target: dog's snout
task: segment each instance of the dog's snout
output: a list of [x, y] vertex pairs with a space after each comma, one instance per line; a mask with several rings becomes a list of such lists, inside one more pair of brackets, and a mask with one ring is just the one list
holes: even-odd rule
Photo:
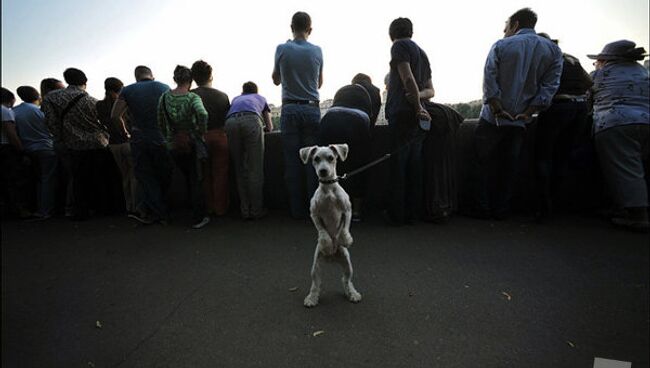
[[319, 176], [326, 176], [328, 173], [326, 169], [320, 169], [318, 172]]

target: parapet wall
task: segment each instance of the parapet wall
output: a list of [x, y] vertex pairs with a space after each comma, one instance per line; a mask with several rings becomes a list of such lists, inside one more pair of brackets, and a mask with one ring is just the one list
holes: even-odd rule
[[[603, 203], [604, 189], [587, 130], [575, 139], [574, 148], [566, 164], [566, 170], [561, 174], [564, 178], [561, 185], [555, 188], [556, 208], [567, 210], [578, 210], [597, 207]], [[474, 130], [477, 125], [477, 119], [468, 119], [461, 124], [455, 136], [457, 150], [456, 157], [459, 188], [459, 206], [461, 210], [473, 205], [473, 192], [476, 181], [476, 161], [474, 147]], [[281, 137], [280, 132], [272, 132], [265, 135], [265, 181], [264, 190], [266, 206], [272, 209], [288, 209], [288, 200], [284, 177], [284, 170]], [[534, 190], [534, 143], [536, 124], [532, 123], [528, 128], [525, 142], [520, 159], [515, 187], [515, 195], [513, 199], [513, 208], [520, 210], [532, 209], [535, 201]], [[388, 160], [369, 170], [369, 186], [366, 199], [367, 208], [376, 210], [385, 206], [390, 181]], [[388, 126], [375, 126], [373, 134], [372, 157], [377, 158], [391, 151]], [[171, 196], [172, 203], [178, 206], [184, 196], [181, 178], [176, 170]], [[233, 179], [234, 175], [231, 169], [231, 191], [233, 200], [231, 210], [238, 208], [236, 191]]]

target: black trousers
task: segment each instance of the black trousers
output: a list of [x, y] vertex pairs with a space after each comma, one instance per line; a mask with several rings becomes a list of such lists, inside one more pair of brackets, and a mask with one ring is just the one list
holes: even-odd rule
[[96, 149], [80, 150], [69, 149], [71, 167], [71, 171], [73, 179], [73, 193], [74, 197], [73, 208], [73, 218], [79, 220], [83, 220], [88, 218], [90, 214], [90, 209], [95, 203], [99, 203], [106, 196], [103, 180], [102, 182], [103, 175], [102, 171], [106, 155], [108, 153], [107, 148]]

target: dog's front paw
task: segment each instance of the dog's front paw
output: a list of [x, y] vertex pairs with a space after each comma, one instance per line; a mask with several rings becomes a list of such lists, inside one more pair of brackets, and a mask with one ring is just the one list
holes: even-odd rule
[[319, 236], [317, 246], [321, 253], [327, 256], [331, 256], [336, 253], [336, 249], [333, 244], [332, 240], [329, 236], [325, 235], [323, 236]]
[[347, 248], [351, 247], [353, 243], [353, 238], [349, 232], [347, 231], [345, 231], [341, 233], [341, 235], [340, 239], [341, 245]]
[[308, 308], [310, 308], [314, 307], [318, 304], [319, 296], [316, 294], [311, 293], [307, 295], [304, 300], [304, 306]]
[[361, 301], [362, 297], [362, 295], [358, 292], [355, 290], [351, 290], [348, 296], [349, 301], [353, 303], [357, 303]]

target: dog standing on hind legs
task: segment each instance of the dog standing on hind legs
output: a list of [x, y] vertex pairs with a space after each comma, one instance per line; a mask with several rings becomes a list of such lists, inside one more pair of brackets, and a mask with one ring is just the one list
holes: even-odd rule
[[354, 287], [352, 282], [353, 270], [348, 249], [353, 244], [353, 239], [349, 231], [351, 216], [351, 203], [348, 195], [339, 184], [336, 169], [337, 158], [343, 161], [347, 158], [348, 148], [347, 144], [334, 144], [327, 147], [311, 146], [300, 149], [299, 153], [303, 164], [311, 161], [316, 171], [320, 184], [310, 202], [310, 216], [318, 232], [318, 239], [311, 270], [312, 283], [309, 294], [304, 298], [304, 306], [313, 307], [317, 305], [319, 300], [321, 281], [321, 264], [326, 261], [339, 263], [343, 269], [343, 289], [346, 296], [353, 304], [361, 301], [362, 296]]

